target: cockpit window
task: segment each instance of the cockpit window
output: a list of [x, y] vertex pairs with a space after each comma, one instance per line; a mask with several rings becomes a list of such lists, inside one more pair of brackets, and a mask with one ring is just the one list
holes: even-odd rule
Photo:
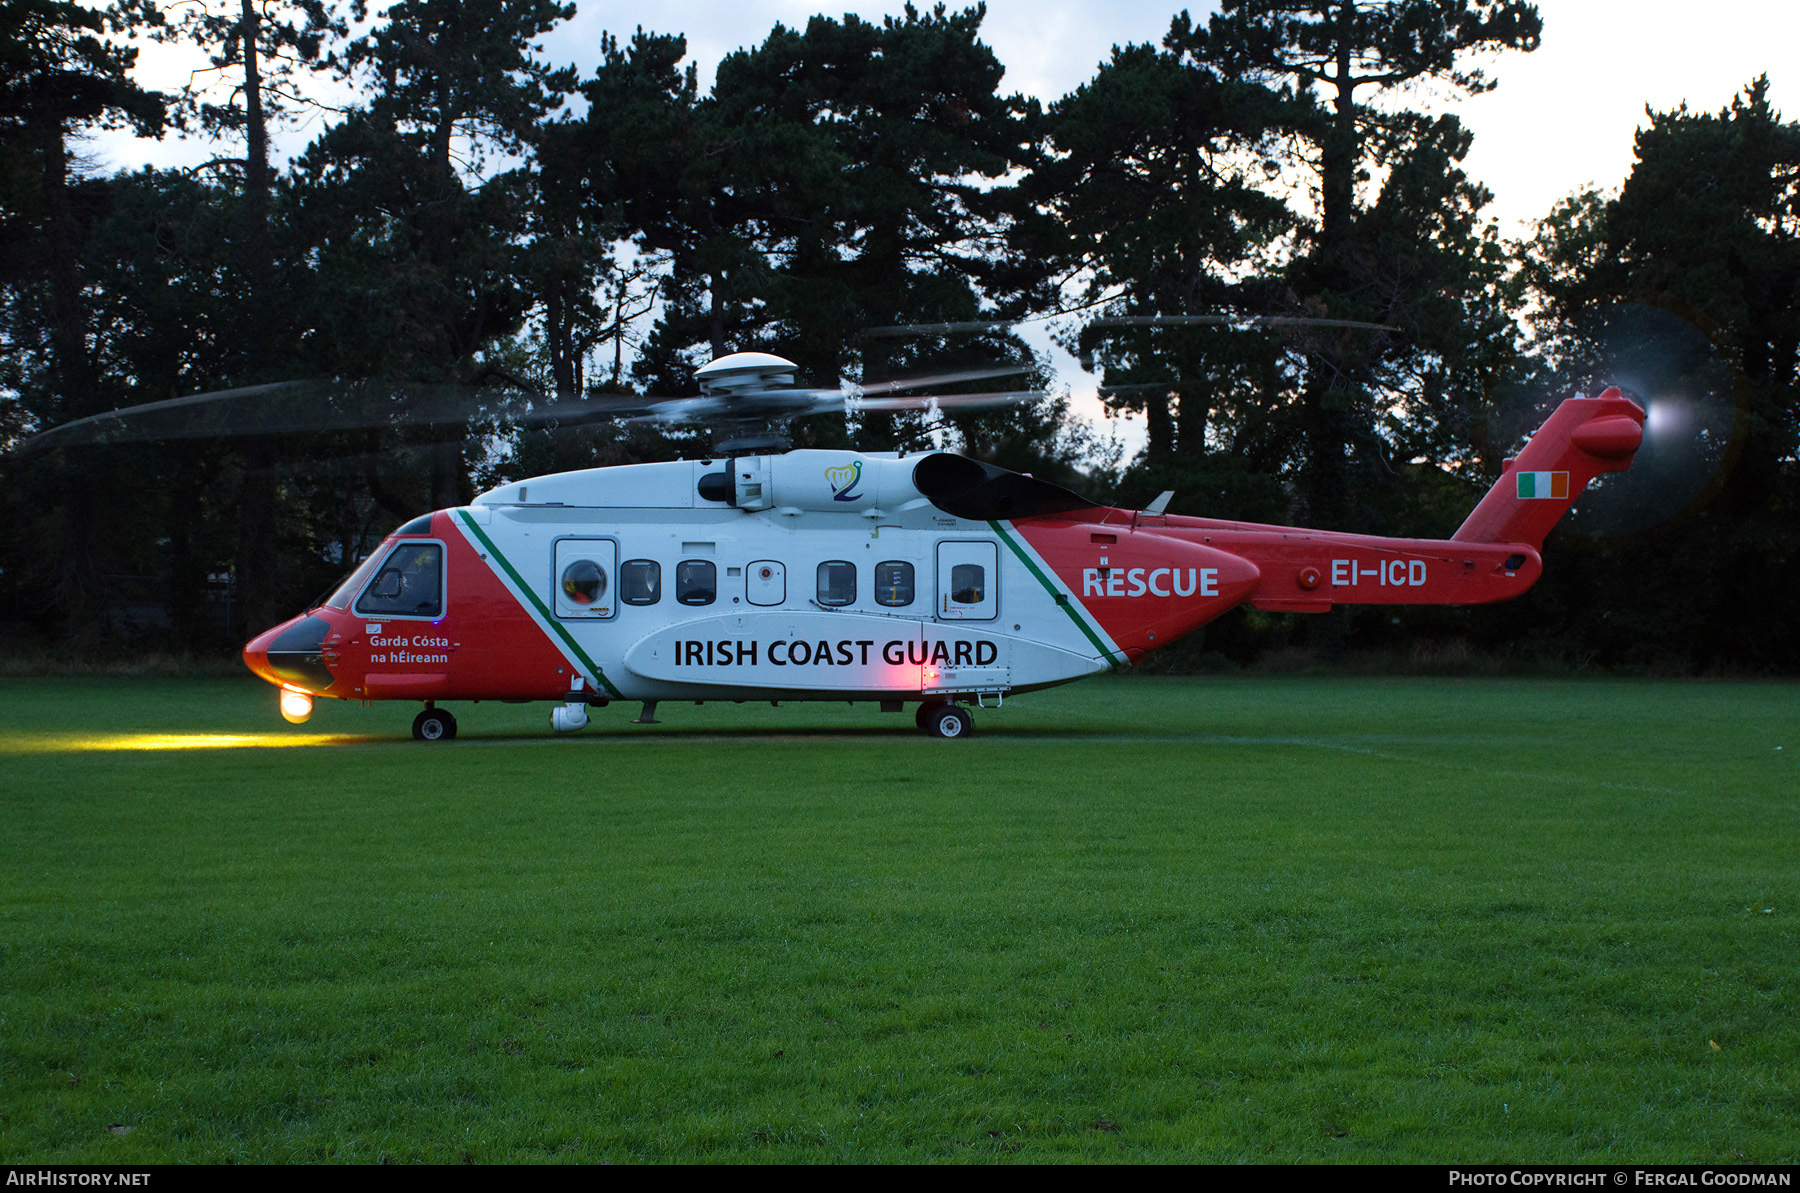
[[439, 616], [442, 610], [442, 548], [436, 543], [403, 543], [386, 556], [364, 589], [355, 606], [357, 612], [364, 615]]
[[[330, 595], [316, 604], [329, 608], [339, 610], [347, 609], [355, 595], [365, 587], [382, 555], [382, 550], [378, 547], [330, 591]], [[413, 519], [392, 532], [392, 536], [430, 533], [432, 514], [426, 514]]]
[[355, 595], [367, 584], [382, 556], [382, 552], [378, 549], [358, 565], [338, 586], [324, 602], [325, 607], [340, 610], [347, 609]]

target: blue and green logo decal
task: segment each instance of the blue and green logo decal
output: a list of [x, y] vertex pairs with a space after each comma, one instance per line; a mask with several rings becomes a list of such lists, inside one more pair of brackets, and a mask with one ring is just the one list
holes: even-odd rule
[[860, 481], [862, 462], [858, 460], [845, 465], [830, 467], [825, 470], [825, 478], [832, 488], [834, 501], [859, 501], [862, 495], [854, 490]]

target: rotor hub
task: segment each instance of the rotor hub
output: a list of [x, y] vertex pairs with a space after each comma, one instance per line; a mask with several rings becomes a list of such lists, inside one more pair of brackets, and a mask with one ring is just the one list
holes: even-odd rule
[[772, 354], [757, 352], [739, 352], [720, 357], [697, 371], [696, 375], [702, 395], [711, 396], [739, 395], [745, 392], [792, 386], [798, 366], [794, 362]]

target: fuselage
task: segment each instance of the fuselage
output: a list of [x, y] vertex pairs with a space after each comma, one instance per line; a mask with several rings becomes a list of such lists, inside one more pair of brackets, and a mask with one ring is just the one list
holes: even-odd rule
[[1541, 560], [1532, 545], [1382, 538], [1139, 512], [1095, 505], [1034, 479], [942, 453], [917, 456], [803, 449], [775, 456], [621, 466], [538, 477], [493, 489], [465, 507], [437, 511], [397, 529], [325, 603], [257, 637], [244, 652], [253, 671], [291, 692], [358, 700], [849, 700], [949, 702], [1045, 688], [1126, 664], [1247, 602], [1272, 610], [1323, 611], [1342, 603], [1469, 604], [1514, 597], [1538, 578]]

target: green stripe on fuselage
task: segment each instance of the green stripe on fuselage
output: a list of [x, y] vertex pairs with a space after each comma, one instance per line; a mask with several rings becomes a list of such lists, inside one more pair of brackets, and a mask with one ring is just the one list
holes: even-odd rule
[[[1080, 612], [1073, 594], [1069, 594], [1066, 601], [1058, 600], [1057, 603], [1099, 652], [1102, 658], [1115, 665], [1129, 661], [1114, 654]], [[989, 524], [1055, 601], [1064, 595], [1023, 548], [1008, 533], [998, 521], [990, 520]]]
[[545, 623], [592, 673], [611, 696], [623, 699], [622, 694], [606, 676], [603, 671], [557, 620], [502, 552], [465, 511], [458, 511], [458, 516], [500, 565], [519, 590], [543, 618]]

